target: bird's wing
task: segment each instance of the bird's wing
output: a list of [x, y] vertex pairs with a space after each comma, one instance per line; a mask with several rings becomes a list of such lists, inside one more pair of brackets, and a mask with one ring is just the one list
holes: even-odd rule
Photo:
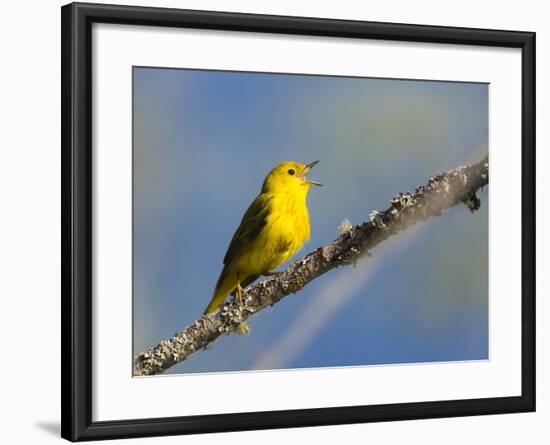
[[267, 194], [260, 194], [251, 204], [245, 213], [238, 228], [232, 238], [223, 261], [224, 265], [230, 264], [233, 260], [239, 256], [243, 249], [251, 243], [260, 233], [267, 223], [267, 218], [270, 211], [270, 206], [271, 196]]

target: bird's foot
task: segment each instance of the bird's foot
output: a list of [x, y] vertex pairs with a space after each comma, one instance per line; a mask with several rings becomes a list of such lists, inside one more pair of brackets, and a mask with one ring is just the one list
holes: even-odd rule
[[[245, 304], [244, 297], [248, 296], [246, 290], [241, 286], [240, 281], [237, 281], [237, 286], [235, 292], [235, 300], [238, 304], [241, 310], [245, 308]], [[238, 324], [236, 329], [236, 333], [240, 335], [248, 335], [251, 329], [249, 324], [243, 321]]]
[[240, 281], [237, 281], [237, 285], [235, 291], [235, 299], [240, 306], [244, 307], [244, 297], [248, 295], [246, 290], [241, 286]]

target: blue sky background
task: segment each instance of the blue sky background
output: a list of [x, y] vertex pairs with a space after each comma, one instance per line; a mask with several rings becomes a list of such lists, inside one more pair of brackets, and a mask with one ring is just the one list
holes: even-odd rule
[[[341, 220], [348, 219], [355, 224], [367, 220], [370, 210], [386, 208], [392, 195], [426, 183], [436, 173], [480, 158], [488, 149], [488, 85], [483, 84], [145, 68], [135, 68], [133, 72], [134, 92], [134, 354], [160, 342], [199, 317], [210, 299], [227, 246], [246, 208], [255, 197], [268, 170], [285, 159], [304, 163], [321, 160], [309, 176], [326, 185], [311, 191], [308, 200], [312, 238], [295, 259], [336, 238]], [[300, 292], [250, 319], [250, 336], [227, 335], [167, 373], [205, 372], [487, 359], [488, 353], [488, 193], [483, 191], [481, 210], [472, 214], [462, 205], [371, 252], [372, 258], [362, 260], [356, 267], [333, 271], [317, 279]]]

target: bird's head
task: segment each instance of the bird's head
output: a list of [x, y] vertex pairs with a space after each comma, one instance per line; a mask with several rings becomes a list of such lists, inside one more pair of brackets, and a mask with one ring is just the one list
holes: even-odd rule
[[307, 175], [310, 169], [320, 161], [315, 161], [306, 165], [290, 161], [285, 161], [273, 168], [265, 179], [262, 188], [262, 193], [280, 193], [289, 192], [302, 193], [305, 195], [312, 185], [321, 186], [322, 184], [307, 179]]

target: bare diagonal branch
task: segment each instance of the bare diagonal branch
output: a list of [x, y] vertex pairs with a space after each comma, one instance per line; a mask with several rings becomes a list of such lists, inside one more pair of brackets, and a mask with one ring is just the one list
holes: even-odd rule
[[265, 280], [247, 289], [247, 296], [244, 306], [239, 306], [235, 301], [230, 301], [211, 314], [205, 315], [167, 340], [163, 340], [157, 345], [135, 356], [133, 369], [135, 377], [157, 374], [180, 362], [208, 345], [221, 335], [236, 331], [247, 318], [266, 307], [273, 305], [286, 296], [297, 292], [315, 278], [337, 267], [353, 264], [371, 249], [386, 239], [417, 223], [442, 214], [444, 210], [463, 202], [472, 212], [478, 209], [481, 204], [475, 193], [482, 187], [488, 184], [489, 178], [488, 156], [478, 163], [453, 169], [430, 179], [426, 185], [419, 187], [412, 193], [400, 193], [391, 200], [391, 205], [385, 211], [371, 211], [368, 222], [349, 227], [334, 241], [310, 253], [294, 263], [283, 273]]

